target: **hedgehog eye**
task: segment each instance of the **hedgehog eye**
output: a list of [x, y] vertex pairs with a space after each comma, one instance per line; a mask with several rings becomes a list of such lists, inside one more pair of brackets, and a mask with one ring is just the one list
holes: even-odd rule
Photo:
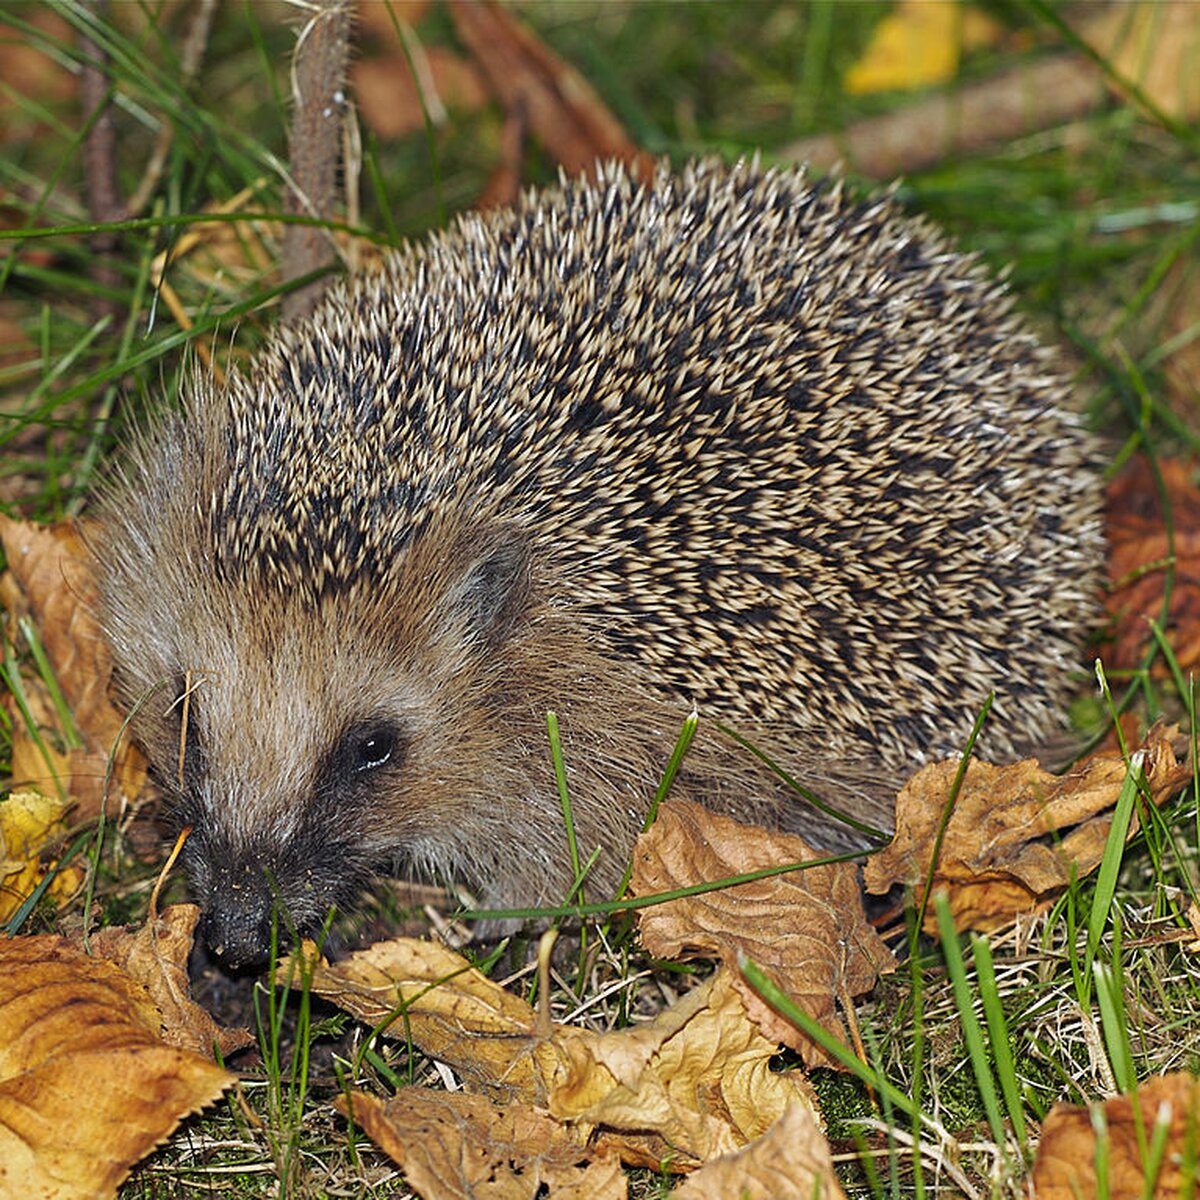
[[396, 735], [393, 730], [382, 727], [357, 733], [352, 743], [352, 765], [354, 770], [359, 773], [370, 771], [382, 766], [391, 759], [396, 747]]

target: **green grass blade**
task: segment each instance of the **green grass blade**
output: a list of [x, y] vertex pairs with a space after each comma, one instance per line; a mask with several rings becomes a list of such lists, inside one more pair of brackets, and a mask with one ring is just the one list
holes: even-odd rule
[[1006, 1144], [1006, 1136], [988, 1054], [981, 1027], [975, 1012], [958, 934], [944, 893], [939, 892], [934, 901], [941, 943], [952, 985], [963, 1037], [987, 1118], [996, 1144], [1003, 1148]]
[[1133, 813], [1139, 778], [1142, 774], [1143, 752], [1139, 751], [1130, 756], [1128, 769], [1119, 794], [1097, 877], [1088, 922], [1084, 969], [1084, 978], [1090, 978], [1102, 935], [1110, 916], [1130, 823]]
[[884, 1097], [900, 1111], [910, 1116], [919, 1115], [909, 1096], [893, 1084], [884, 1076], [861, 1061], [851, 1048], [847, 1046], [812, 1018], [760, 968], [749, 958], [739, 956], [739, 969], [753, 990], [845, 1069]]
[[[554, 772], [566, 833], [573, 877], [577, 882], [582, 880], [581, 865], [571, 802], [568, 789], [557, 716], [555, 712], [549, 711], [545, 714]], [[583, 903], [582, 881], [577, 883], [565, 900], [569, 903], [575, 896]]]
[[990, 1054], [1003, 1096], [1008, 1117], [1018, 1144], [1023, 1147], [1027, 1142], [1022, 1095], [1009, 1037], [1009, 1032], [999, 992], [990, 944], [986, 938], [974, 935], [971, 940], [980, 996], [982, 1001], [987, 1028]]

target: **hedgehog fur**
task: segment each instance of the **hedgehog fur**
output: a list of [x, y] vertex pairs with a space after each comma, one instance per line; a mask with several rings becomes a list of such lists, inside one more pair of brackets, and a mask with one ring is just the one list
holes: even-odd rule
[[[453, 229], [393, 253], [378, 270], [335, 287], [311, 320], [279, 332], [249, 370], [219, 387], [197, 379], [184, 411], [138, 442], [109, 500], [99, 557], [105, 621], [137, 732], [192, 834], [186, 862], [214, 944], [233, 963], [254, 961], [267, 946], [273, 895], [302, 931], [353, 898], [371, 872], [417, 870], [463, 881], [487, 907], [561, 902], [572, 878], [544, 720], [558, 711], [581, 854], [599, 850], [589, 894], [614, 887], [683, 720], [693, 706], [750, 739], [820, 796], [875, 824], [887, 824], [895, 781], [926, 757], [959, 751], [988, 692], [998, 696], [983, 742], [989, 757], [1011, 756], [1059, 733], [1070, 674], [1095, 613], [1101, 542], [1093, 451], [1050, 359], [1012, 311], [1007, 290], [927, 224], [901, 214], [890, 197], [855, 199], [839, 183], [706, 161], [639, 187], [619, 167], [529, 195], [516, 210], [460, 217]], [[835, 850], [864, 843], [782, 786], [758, 761], [707, 728], [691, 751], [675, 788], [720, 810], [796, 830]], [[180, 781], [181, 693], [190, 686]]]

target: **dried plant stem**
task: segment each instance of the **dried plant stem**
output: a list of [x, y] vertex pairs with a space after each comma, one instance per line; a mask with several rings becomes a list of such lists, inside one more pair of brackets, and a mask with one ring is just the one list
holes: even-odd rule
[[[285, 211], [325, 219], [332, 218], [337, 198], [338, 169], [341, 158], [343, 118], [347, 107], [344, 86], [351, 28], [351, 10], [345, 0], [328, 0], [318, 6], [298, 37], [292, 75], [294, 111], [289, 143], [291, 187], [285, 201]], [[282, 238], [282, 267], [285, 280], [297, 279], [331, 262], [336, 252], [327, 231], [309, 226], [288, 225]], [[285, 295], [282, 307], [284, 320], [295, 321], [311, 312], [323, 291], [323, 282], [317, 281]]]

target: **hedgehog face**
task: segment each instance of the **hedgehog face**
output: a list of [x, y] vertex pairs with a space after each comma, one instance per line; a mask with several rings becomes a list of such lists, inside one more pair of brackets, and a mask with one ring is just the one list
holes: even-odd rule
[[269, 952], [273, 919], [284, 944], [290, 932], [316, 933], [332, 905], [345, 906], [387, 854], [379, 826], [389, 822], [403, 838], [405, 822], [384, 817], [385, 797], [403, 789], [406, 771], [423, 758], [421, 730], [428, 724], [429, 697], [399, 664], [404, 648], [381, 648], [375, 662], [352, 662], [347, 654], [327, 664], [323, 672], [310, 668], [315, 623], [293, 614], [291, 630], [263, 657], [245, 631], [227, 627], [220, 646], [199, 639], [178, 656], [177, 697], [150, 696], [137, 731], [173, 801], [171, 814], [177, 825], [192, 827], [184, 857], [192, 894], [203, 909], [209, 945], [232, 967], [257, 964]]
[[[500, 758], [503, 741], [512, 737], [495, 691], [505, 686], [504, 648], [522, 635], [529, 598], [525, 545], [516, 533], [483, 525], [432, 559], [415, 553], [396, 564], [395, 589], [379, 586], [372, 604], [336, 592], [317, 598], [266, 590], [257, 579], [242, 588], [212, 587], [199, 567], [178, 584], [194, 598], [190, 608], [158, 590], [142, 588], [129, 620], [139, 648], [134, 671], [121, 655], [120, 689], [130, 698], [144, 697], [134, 727], [173, 803], [175, 821], [192, 829], [183, 855], [191, 890], [204, 911], [207, 941], [231, 968], [258, 965], [270, 951], [273, 922], [281, 942], [317, 932], [332, 907], [347, 907], [375, 871], [405, 860], [433, 873], [462, 877], [464, 852], [459, 831], [492, 802], [493, 781], [480, 773], [480, 764]], [[206, 617], [182, 626], [170, 614], [200, 606]], [[125, 628], [111, 613], [110, 628]]]
[[414, 739], [416, 702], [405, 703], [397, 691], [369, 708], [369, 715], [343, 720], [316, 759], [307, 751], [295, 754], [296, 770], [262, 771], [262, 758], [277, 758], [264, 745], [274, 741], [276, 751], [288, 751], [266, 723], [256, 725], [262, 738], [257, 753], [245, 759], [239, 739], [224, 739], [204, 718], [204, 698], [218, 701], [216, 684], [197, 689], [195, 723], [189, 718], [189, 755], [198, 766], [185, 765], [183, 794], [173, 813], [178, 824], [193, 827], [184, 855], [191, 891], [205, 912], [205, 940], [230, 968], [257, 965], [268, 955], [274, 922], [279, 945], [287, 945], [294, 935], [315, 935], [332, 907], [345, 907], [387, 857], [386, 836], [381, 845], [380, 810], [390, 808], [383, 797], [404, 791], [404, 776]]

